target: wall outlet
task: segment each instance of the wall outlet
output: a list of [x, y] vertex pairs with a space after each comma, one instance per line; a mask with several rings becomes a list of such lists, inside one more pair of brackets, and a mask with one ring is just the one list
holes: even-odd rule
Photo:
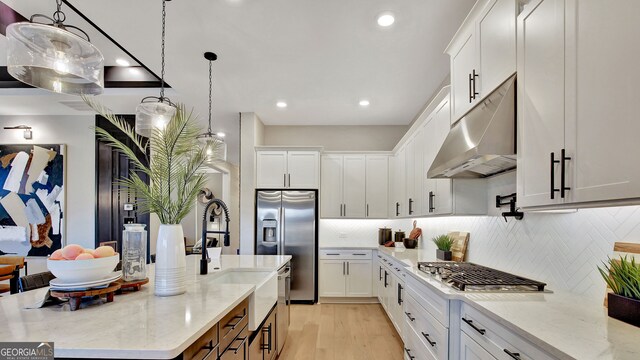
[[340, 232], [339, 234], [339, 238], [342, 239], [346, 239], [348, 237], [347, 234], [348, 233]]

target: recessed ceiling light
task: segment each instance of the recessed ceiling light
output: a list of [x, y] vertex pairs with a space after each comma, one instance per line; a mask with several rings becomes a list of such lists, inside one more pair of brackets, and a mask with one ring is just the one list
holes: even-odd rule
[[389, 12], [383, 12], [378, 16], [377, 21], [378, 25], [382, 27], [388, 27], [395, 23], [395, 18], [393, 14]]
[[215, 134], [220, 137], [225, 137], [226, 135], [226, 134], [222, 132], [219, 132]]
[[277, 107], [281, 108], [285, 108], [287, 107], [287, 103], [283, 101], [278, 101], [276, 104]]
[[116, 61], [117, 65], [126, 67], [130, 66], [130, 62], [122, 58], [117, 58]]
[[360, 100], [359, 103], [360, 106], [365, 107], [369, 106], [370, 104], [371, 103], [367, 100]]

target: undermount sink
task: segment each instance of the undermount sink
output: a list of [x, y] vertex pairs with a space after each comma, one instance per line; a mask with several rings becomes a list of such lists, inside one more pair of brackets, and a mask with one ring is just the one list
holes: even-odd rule
[[215, 277], [211, 282], [223, 284], [249, 284], [255, 286], [255, 290], [249, 297], [249, 318], [248, 327], [250, 331], [255, 331], [266, 317], [277, 301], [278, 293], [277, 272], [273, 271], [252, 271], [231, 269], [215, 274], [210, 274]]

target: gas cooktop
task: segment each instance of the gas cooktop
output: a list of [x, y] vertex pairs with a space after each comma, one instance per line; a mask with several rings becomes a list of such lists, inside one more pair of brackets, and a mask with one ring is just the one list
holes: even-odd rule
[[455, 262], [418, 262], [418, 269], [424, 272], [432, 275], [441, 281], [461, 291], [494, 291], [517, 292], [544, 291], [545, 283], [540, 282], [515, 275], [468, 262], [459, 263]]

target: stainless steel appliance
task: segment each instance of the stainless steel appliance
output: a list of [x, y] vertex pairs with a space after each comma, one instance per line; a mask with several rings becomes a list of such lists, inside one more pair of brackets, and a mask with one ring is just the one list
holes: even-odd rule
[[442, 262], [418, 262], [418, 269], [433, 276], [444, 283], [458, 290], [465, 291], [504, 292], [529, 292], [544, 291], [545, 283], [540, 282], [490, 268], [472, 263]]
[[290, 263], [288, 263], [278, 270], [278, 289], [277, 312], [276, 316], [277, 320], [277, 327], [276, 342], [278, 355], [282, 350], [288, 333], [288, 329], [290, 322], [290, 288], [291, 272]]
[[256, 192], [256, 241], [255, 252], [259, 255], [291, 255], [291, 301], [313, 303], [317, 302], [317, 190], [293, 190], [289, 191], [271, 190], [261, 190]]

